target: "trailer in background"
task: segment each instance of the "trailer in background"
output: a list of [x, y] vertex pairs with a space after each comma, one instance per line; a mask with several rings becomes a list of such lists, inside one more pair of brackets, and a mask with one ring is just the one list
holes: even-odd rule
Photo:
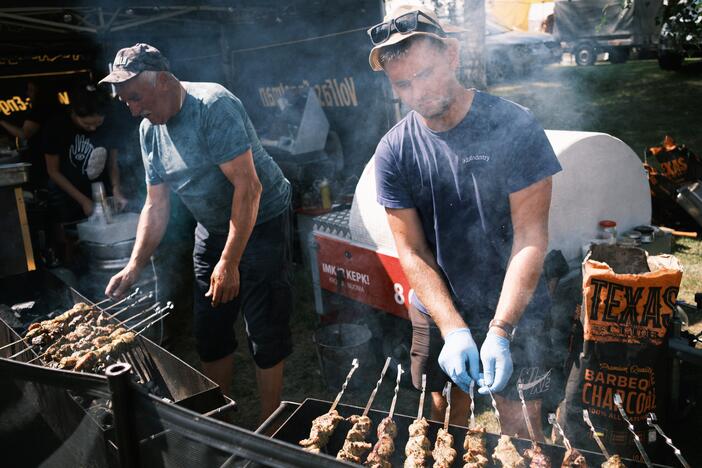
[[560, 40], [565, 51], [570, 52], [578, 65], [593, 65], [600, 53], [608, 53], [610, 63], [623, 63], [627, 61], [633, 48], [641, 52], [656, 52], [660, 28], [657, 20], [662, 11], [663, 5], [662, 0], [633, 0], [626, 2], [615, 0], [567, 0], [555, 2], [554, 15], [554, 35]]

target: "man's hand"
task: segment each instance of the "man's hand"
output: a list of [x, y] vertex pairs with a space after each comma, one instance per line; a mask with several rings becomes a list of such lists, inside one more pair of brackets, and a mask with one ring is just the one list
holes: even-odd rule
[[86, 199], [80, 203], [81, 207], [82, 210], [85, 216], [88, 217], [92, 214], [94, 207], [93, 201], [90, 198], [89, 200], [86, 196]]
[[480, 351], [480, 356], [483, 366], [483, 376], [478, 383], [480, 386], [478, 392], [484, 395], [490, 392], [499, 392], [504, 389], [511, 376], [513, 369], [513, 364], [510, 351], [508, 339], [490, 330], [488, 333]]
[[[477, 380], [479, 373], [479, 355], [477, 346], [468, 328], [459, 328], [453, 330], [444, 337], [444, 345], [438, 358], [438, 363], [442, 369], [460, 389], [467, 393], [469, 390], [471, 379]], [[466, 369], [466, 363], [469, 363], [469, 370]]]
[[125, 294], [136, 281], [141, 270], [129, 264], [110, 279], [105, 291], [106, 296], [114, 298], [122, 298]]
[[113, 187], [113, 207], [116, 213], [122, 212], [127, 205], [128, 201], [126, 197], [124, 197], [121, 191], [118, 187]]
[[237, 297], [239, 293], [240, 279], [238, 265], [232, 264], [224, 260], [220, 259], [213, 271], [210, 281], [210, 287], [205, 296], [211, 298], [213, 307], [217, 307], [221, 303], [226, 303]]

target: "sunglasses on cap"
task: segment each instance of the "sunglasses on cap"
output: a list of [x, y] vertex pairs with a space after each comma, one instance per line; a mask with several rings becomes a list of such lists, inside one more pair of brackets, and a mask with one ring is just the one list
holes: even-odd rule
[[[418, 10], [401, 15], [398, 17], [371, 27], [367, 32], [373, 44], [378, 45], [387, 41], [394, 31], [402, 34], [406, 34], [417, 31], [420, 32], [428, 32], [436, 34], [441, 37], [446, 37], [446, 34], [441, 25], [429, 16]], [[427, 19], [431, 24], [419, 21], [420, 16]]]

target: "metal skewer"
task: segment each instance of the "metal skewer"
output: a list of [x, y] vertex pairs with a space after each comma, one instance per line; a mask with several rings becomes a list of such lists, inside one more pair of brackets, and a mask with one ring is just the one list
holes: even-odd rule
[[353, 374], [359, 366], [359, 362], [357, 358], [354, 358], [352, 362], [352, 367], [347, 375], [345, 380], [330, 409], [330, 412], [334, 410], [338, 404]]
[[441, 394], [446, 398], [447, 404], [446, 410], [445, 412], [444, 423], [443, 427], [444, 431], [447, 431], [449, 426], [451, 407], [451, 389], [452, 385], [450, 379], [446, 384]]
[[628, 430], [630, 431], [634, 438], [635, 444], [640, 453], [645, 464], [650, 468], [653, 466], [647, 454], [644, 449], [639, 437], [636, 433], [633, 426], [627, 416], [623, 408], [621, 395], [618, 393], [616, 393], [613, 398], [614, 402], [618, 409], [620, 414], [627, 425]]
[[[140, 326], [157, 316], [161, 315], [165, 311], [171, 309], [174, 307], [172, 302], [168, 301], [166, 305], [162, 308], [157, 309], [156, 312], [147, 317], [131, 327], [126, 327], [131, 330], [135, 330]], [[160, 317], [156, 321], [160, 320], [164, 317]]]
[[110, 298], [107, 298], [97, 303], [92, 304], [95, 306], [99, 306], [111, 300]]
[[388, 417], [392, 419], [394, 412], [398, 394], [399, 392], [399, 388], [402, 372], [401, 364], [398, 364], [397, 368], [397, 372], [396, 385], [394, 391], [394, 395], [392, 400], [390, 409]]
[[125, 325], [126, 323], [131, 321], [158, 308], [159, 306], [160, 308], [160, 303], [157, 303], [153, 305], [142, 311], [123, 320], [116, 323], [115, 325], [118, 326]]
[[13, 359], [28, 351], [32, 350], [34, 348], [33, 344], [32, 346], [27, 347], [8, 357], [10, 358], [7, 359]]
[[475, 426], [475, 418], [474, 411], [475, 407], [474, 398], [474, 391], [475, 381], [471, 380], [469, 388], [470, 404], [470, 411], [469, 428], [474, 428]]
[[141, 289], [137, 287], [131, 294], [127, 296], [108, 307], [104, 309], [101, 311], [105, 312], [123, 303], [128, 300], [132, 299], [135, 296], [139, 294], [140, 290]]
[[113, 314], [105, 313], [109, 318], [114, 319], [125, 312], [138, 306], [143, 302], [149, 300], [153, 298], [153, 293], [149, 291], [149, 293], [138, 298], [136, 300]]
[[646, 421], [649, 426], [654, 428], [664, 439], [666, 443], [672, 448], [675, 455], [684, 468], [690, 468], [690, 466], [686, 460], [683, 457], [680, 450], [673, 445], [672, 439], [666, 436], [658, 424], [656, 424], [657, 419], [656, 414], [652, 412], [648, 414]]
[[24, 338], [19, 338], [19, 339], [4, 345], [0, 347], [0, 351], [13, 346], [14, 345], [18, 344], [24, 341]]
[[376, 384], [376, 386], [372, 392], [362, 415], [363, 417], [367, 416], [373, 401], [380, 386], [390, 363], [391, 359], [389, 356], [386, 360], [379, 379]]
[[422, 388], [420, 396], [418, 411], [417, 417], [417, 421], [421, 420], [422, 419], [424, 403], [426, 388], [426, 374], [422, 374]]
[[497, 419], [498, 429], [499, 433], [502, 434], [500, 418], [500, 416], [496, 401], [495, 400], [493, 394], [489, 388], [488, 389], [488, 393], [491, 399], [491, 403], [493, 407], [496, 419]]
[[521, 403], [523, 416], [524, 417], [528, 432], [533, 446], [536, 446], [536, 440], [532, 425], [529, 416], [525, 400], [523, 390], [524, 386], [520, 381], [517, 385], [518, 392]]
[[558, 431], [562, 438], [565, 446], [567, 450], [571, 450], [572, 447], [561, 426], [558, 422], [555, 413], [549, 413], [548, 418], [549, 423]]
[[587, 409], [583, 409], [583, 419], [589, 427], [595, 441], [599, 447], [600, 450], [606, 459], [610, 459], [610, 455], [600, 438], [593, 425], [590, 419]]
[[170, 312], [166, 312], [150, 323], [148, 324], [143, 328], [135, 334], [135, 338], [143, 333], [148, 328], [162, 320], [170, 314]]

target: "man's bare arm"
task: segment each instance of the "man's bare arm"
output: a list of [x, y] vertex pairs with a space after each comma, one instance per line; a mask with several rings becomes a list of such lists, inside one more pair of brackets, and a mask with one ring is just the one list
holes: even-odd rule
[[222, 255], [222, 259], [231, 263], [238, 265], [256, 221], [260, 199], [262, 191], [262, 186], [258, 178], [253, 161], [253, 157], [251, 149], [231, 160], [224, 163], [219, 166], [223, 173], [235, 188], [233, 198], [228, 237]]
[[[550, 177], [509, 195], [514, 236], [512, 250], [499, 301], [494, 318], [516, 325], [530, 300], [537, 285], [541, 274], [548, 244], [548, 222], [551, 197], [552, 181]], [[493, 331], [506, 335], [501, 329], [493, 326]]]
[[234, 187], [234, 191], [231, 210], [228, 236], [219, 261], [215, 266], [210, 279], [210, 288], [206, 294], [211, 300], [214, 306], [227, 302], [238, 296], [240, 283], [239, 272], [239, 264], [244, 251], [256, 222], [262, 187], [255, 169], [252, 153], [250, 149], [231, 160], [219, 165], [220, 169]]
[[156, 250], [165, 233], [168, 224], [170, 209], [170, 196], [167, 184], [162, 183], [155, 185], [147, 185], [147, 194], [144, 206], [141, 212], [138, 224], [135, 246], [130, 259], [130, 263], [140, 269], [147, 263]]
[[386, 209], [389, 225], [393, 234], [397, 248], [401, 265], [406, 276], [415, 293], [426, 308], [441, 331], [443, 337], [453, 330], [467, 327], [454, 305], [447, 286], [440, 272], [434, 256], [430, 250], [423, 232], [420, 219], [415, 208], [407, 209]]
[[164, 235], [168, 223], [170, 208], [169, 190], [167, 184], [151, 185], [147, 184], [147, 195], [145, 203], [140, 215], [135, 243], [129, 262], [125, 268], [111, 278], [105, 291], [106, 296], [121, 297], [136, 281], [140, 272], [154, 253]]

